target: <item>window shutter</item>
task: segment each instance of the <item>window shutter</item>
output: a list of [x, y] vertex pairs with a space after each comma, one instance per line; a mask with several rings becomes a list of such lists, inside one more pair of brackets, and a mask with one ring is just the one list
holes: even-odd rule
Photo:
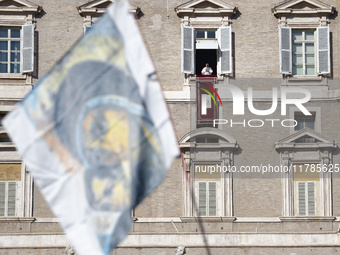
[[4, 182], [0, 182], [0, 216], [5, 216], [5, 204], [6, 200], [5, 202], [6, 194], [6, 183]]
[[321, 74], [326, 74], [330, 73], [330, 47], [329, 28], [328, 26], [326, 27], [321, 27], [317, 28], [317, 50], [318, 48], [317, 57], [317, 63], [318, 73]]
[[280, 34], [279, 38], [280, 42], [280, 72], [283, 74], [291, 74], [292, 72], [292, 33], [291, 28], [287, 27], [280, 27]]
[[299, 182], [298, 185], [298, 214], [299, 216], [303, 216], [306, 215], [306, 199], [305, 186], [306, 188], [305, 182]]
[[217, 208], [216, 191], [216, 182], [209, 182], [209, 216], [216, 216], [217, 214]]
[[226, 27], [223, 27], [219, 28], [219, 43], [221, 60], [218, 72], [221, 74], [227, 74], [232, 73], [232, 31], [230, 26]]
[[182, 29], [182, 72], [185, 73], [194, 74], [194, 56], [195, 58], [194, 49], [194, 44], [195, 40], [194, 35], [194, 28], [185, 26], [183, 26]]
[[33, 72], [34, 60], [34, 28], [33, 24], [29, 24], [27, 25], [23, 25], [22, 28], [22, 61], [21, 65], [22, 69], [22, 73], [26, 73]]
[[8, 182], [8, 209], [7, 216], [15, 216], [15, 212], [16, 196], [16, 182]]
[[315, 211], [315, 182], [308, 182], [308, 215], [311, 216], [315, 216], [316, 212]]
[[198, 195], [199, 196], [198, 200], [199, 216], [208, 216], [206, 215], [207, 203], [207, 197], [206, 182], [199, 182], [199, 186]]

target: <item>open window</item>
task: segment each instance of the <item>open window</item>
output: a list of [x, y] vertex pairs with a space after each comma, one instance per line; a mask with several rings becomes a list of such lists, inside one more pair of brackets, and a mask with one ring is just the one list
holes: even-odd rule
[[[182, 35], [182, 72], [186, 74], [196, 75], [200, 75], [203, 67], [208, 63], [213, 70], [213, 75], [230, 75], [232, 72], [232, 32], [229, 20], [229, 18], [238, 11], [236, 7], [221, 1], [197, 1], [190, 1], [175, 8], [179, 16], [183, 18]], [[220, 15], [220, 19], [215, 18]]]

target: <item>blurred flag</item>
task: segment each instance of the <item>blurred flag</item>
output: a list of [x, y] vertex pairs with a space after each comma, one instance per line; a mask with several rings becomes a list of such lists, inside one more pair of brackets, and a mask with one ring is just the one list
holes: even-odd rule
[[127, 234], [131, 225], [131, 210], [162, 182], [173, 159], [179, 152], [175, 135], [156, 75], [153, 65], [144, 45], [134, 19], [128, 12], [128, 1], [121, 0], [109, 7], [107, 12], [97, 23], [61, 60], [54, 68], [39, 81], [34, 89], [5, 119], [3, 123], [39, 187], [78, 254], [107, 255]]

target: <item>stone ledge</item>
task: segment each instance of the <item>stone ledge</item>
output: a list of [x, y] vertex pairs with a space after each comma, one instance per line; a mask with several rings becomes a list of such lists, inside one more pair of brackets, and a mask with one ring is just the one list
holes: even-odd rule
[[318, 216], [306, 217], [298, 216], [295, 216], [291, 217], [279, 217], [280, 221], [283, 222], [318, 222], [332, 222], [336, 220], [336, 217], [330, 216]]
[[24, 222], [34, 222], [36, 219], [32, 217], [0, 217], [0, 223], [7, 223], [7, 222], [11, 223], [15, 222], [19, 223]]
[[185, 223], [188, 222], [199, 222], [197, 221], [206, 222], [234, 222], [236, 219], [236, 217], [180, 217], [181, 221]]

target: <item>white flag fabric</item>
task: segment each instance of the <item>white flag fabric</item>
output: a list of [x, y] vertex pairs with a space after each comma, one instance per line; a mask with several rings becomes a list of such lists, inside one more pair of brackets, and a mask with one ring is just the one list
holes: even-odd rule
[[79, 255], [99, 255], [108, 254], [127, 234], [131, 226], [131, 210], [162, 182], [172, 161], [179, 153], [177, 142], [166, 104], [151, 61], [143, 42], [134, 19], [128, 10], [128, 1], [120, 0], [110, 6], [107, 12], [72, 48], [51, 71], [41, 78], [32, 91], [3, 121], [4, 125], [45, 198], [58, 218], [73, 247]]

